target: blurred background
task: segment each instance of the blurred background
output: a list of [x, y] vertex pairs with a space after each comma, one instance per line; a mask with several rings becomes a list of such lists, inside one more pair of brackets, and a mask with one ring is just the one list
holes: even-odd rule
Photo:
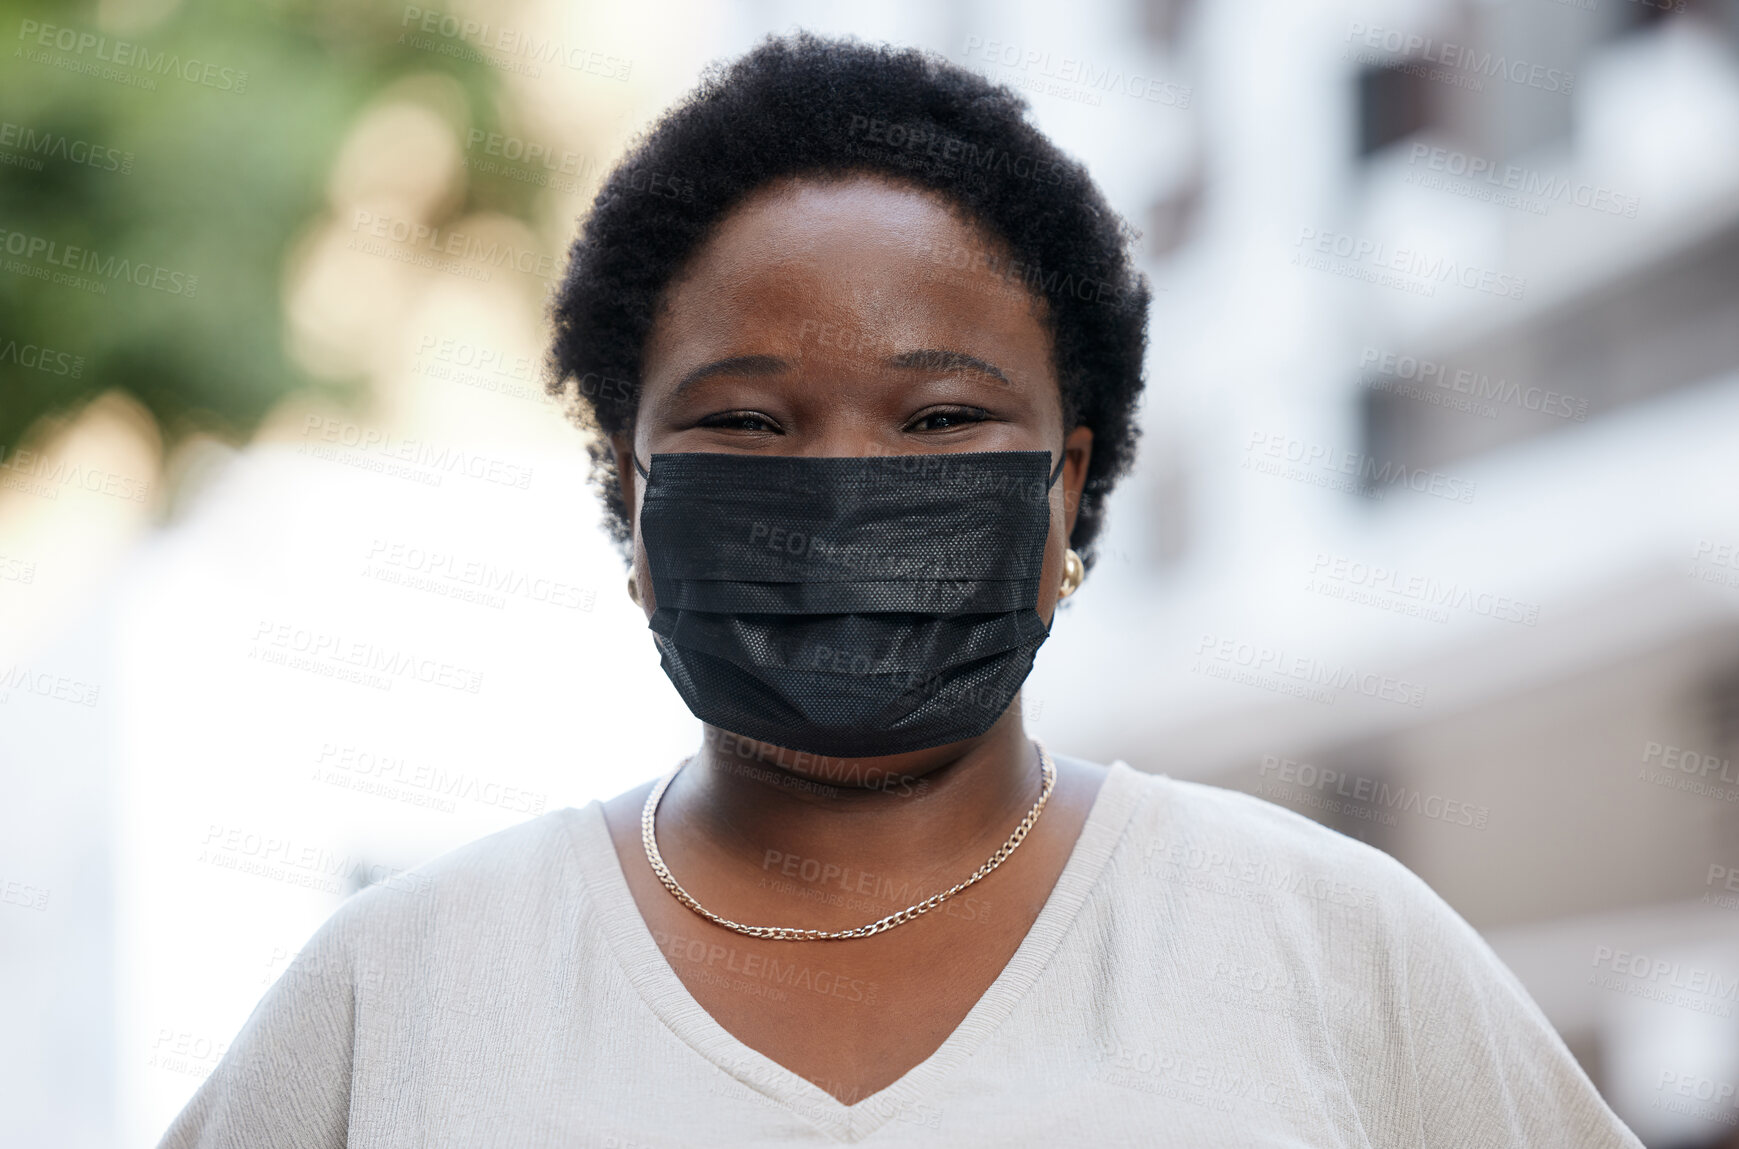
[[1142, 462], [1115, 497], [1098, 567], [1059, 619], [1024, 694], [1029, 727], [1057, 750], [1260, 794], [1396, 855], [1470, 920], [1523, 980], [1612, 1105], [1652, 1149], [1739, 1145], [1739, 37], [1736, 0], [1080, 0], [1076, 3], [458, 2], [442, 7], [354, 0], [104, 0], [0, 6], [0, 796], [0, 1145], [151, 1145], [303, 942], [348, 894], [488, 832], [658, 775], [697, 744], [699, 729], [663, 676], [586, 482], [584, 443], [540, 388], [546, 300], [602, 172], [707, 65], [794, 26], [921, 46], [1025, 92], [1039, 126], [1088, 166], [1133, 227], [1154, 291]]

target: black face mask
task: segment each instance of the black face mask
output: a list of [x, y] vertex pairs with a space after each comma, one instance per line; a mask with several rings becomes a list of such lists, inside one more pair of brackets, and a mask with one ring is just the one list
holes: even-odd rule
[[1049, 630], [1036, 610], [1050, 518], [1049, 495], [1063, 464], [1047, 475], [1047, 451], [890, 455], [862, 458], [693, 453], [654, 455], [647, 480], [639, 524], [658, 605], [651, 620], [664, 669], [695, 716], [718, 728], [783, 747], [838, 757], [879, 756], [914, 751], [979, 736], [1000, 718], [1025, 679]]

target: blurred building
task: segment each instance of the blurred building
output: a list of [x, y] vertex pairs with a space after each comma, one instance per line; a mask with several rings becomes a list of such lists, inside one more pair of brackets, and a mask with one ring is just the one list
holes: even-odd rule
[[[1739, 1081], [1739, 918], [1732, 879], [1739, 857], [1739, 261], [1739, 5], [1533, 2], [1240, 8], [1156, 3], [1143, 8], [1149, 53], [1192, 89], [1192, 145], [1158, 173], [1145, 217], [1157, 287], [1145, 473], [1114, 515], [1098, 600], [1082, 595], [1078, 661], [1048, 651], [1032, 687], [1065, 741], [1097, 755], [1257, 793], [1397, 855], [1484, 932], [1528, 987], [1617, 1109], [1652, 1147], [1720, 1144], [1735, 1136], [1734, 1082]], [[1088, 657], [1118, 668], [1110, 677], [1079, 671]]]

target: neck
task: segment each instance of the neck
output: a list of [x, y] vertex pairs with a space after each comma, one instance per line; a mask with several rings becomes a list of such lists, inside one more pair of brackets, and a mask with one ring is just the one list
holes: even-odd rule
[[660, 837], [679, 838], [713, 865], [737, 873], [775, 868], [789, 858], [880, 875], [918, 879], [975, 867], [1006, 838], [1040, 795], [1041, 775], [1036, 750], [1023, 733], [1018, 697], [993, 728], [976, 739], [922, 751], [870, 758], [834, 758], [773, 746], [707, 727], [703, 748], [670, 785], [657, 814]]

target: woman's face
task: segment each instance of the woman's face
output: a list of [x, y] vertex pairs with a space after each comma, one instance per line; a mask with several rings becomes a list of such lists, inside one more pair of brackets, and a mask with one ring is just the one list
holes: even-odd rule
[[[719, 452], [822, 456], [1035, 450], [1068, 455], [1050, 499], [1051, 524], [1038, 611], [1050, 621], [1091, 445], [1091, 430], [1077, 427], [1065, 437], [1050, 340], [1032, 295], [1020, 282], [1023, 269], [936, 198], [908, 186], [865, 175], [834, 182], [789, 181], [763, 189], [727, 216], [666, 293], [644, 355], [634, 452], [646, 464], [658, 453]], [[656, 606], [639, 527], [642, 484], [622, 438], [614, 443], [617, 465], [634, 524], [636, 577], [647, 614]]]

